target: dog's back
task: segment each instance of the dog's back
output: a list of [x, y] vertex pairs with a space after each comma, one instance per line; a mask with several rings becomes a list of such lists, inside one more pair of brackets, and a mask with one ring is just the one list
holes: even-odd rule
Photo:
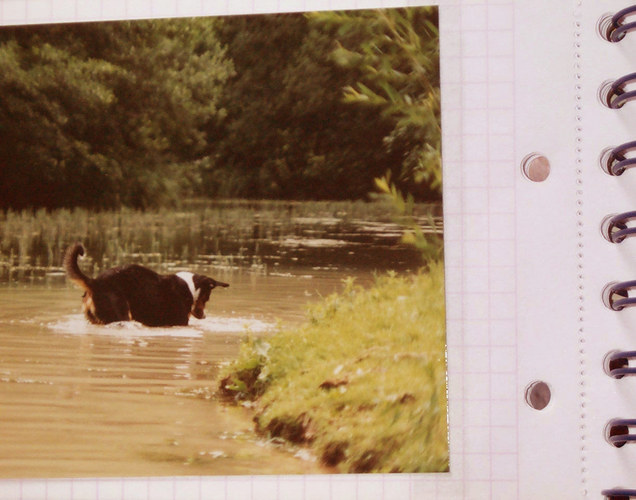
[[119, 293], [127, 301], [131, 318], [148, 326], [188, 325], [189, 314], [193, 304], [193, 299], [187, 284], [175, 275], [164, 276], [142, 266], [135, 264], [109, 270], [99, 275], [97, 279], [107, 281], [117, 286]]

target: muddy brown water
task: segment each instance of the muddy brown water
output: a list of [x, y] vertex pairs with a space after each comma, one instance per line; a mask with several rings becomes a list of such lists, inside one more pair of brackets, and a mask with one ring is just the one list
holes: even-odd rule
[[247, 334], [268, 335], [278, 322], [295, 325], [302, 321], [306, 304], [341, 288], [343, 277], [354, 276], [362, 283], [371, 283], [374, 271], [393, 267], [416, 268], [417, 255], [400, 248], [395, 239], [382, 238], [374, 250], [380, 257], [372, 265], [364, 258], [356, 259], [355, 252], [367, 255], [364, 247], [349, 248], [338, 240], [338, 251], [346, 265], [339, 267], [337, 255], [325, 254], [325, 242], [314, 244], [317, 252], [304, 262], [302, 258], [268, 272], [237, 268], [204, 271], [232, 285], [227, 289], [214, 290], [204, 320], [192, 320], [188, 327], [148, 328], [132, 322], [103, 326], [88, 325], [80, 311], [81, 293], [60, 276], [40, 282], [4, 284], [0, 285], [0, 478], [269, 474], [328, 473], [305, 449], [294, 449], [254, 434], [250, 409], [230, 406], [215, 399], [219, 368], [237, 356], [240, 342]]

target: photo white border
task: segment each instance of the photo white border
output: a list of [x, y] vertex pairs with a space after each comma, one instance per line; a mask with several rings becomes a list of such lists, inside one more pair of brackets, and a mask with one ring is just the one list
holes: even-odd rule
[[[514, 39], [515, 21], [514, 0], [439, 0], [440, 12], [443, 171], [450, 434], [450, 472], [433, 474], [391, 474], [295, 476], [251, 476], [84, 479], [20, 479], [0, 481], [0, 499], [181, 499], [266, 500], [272, 498], [327, 499], [517, 498], [519, 494], [518, 412], [519, 408], [516, 329], [515, 220], [515, 152]], [[0, 25], [244, 14], [431, 5], [426, 2], [339, 0], [261, 0], [216, 2], [209, 0], [1, 0], [0, 5]]]

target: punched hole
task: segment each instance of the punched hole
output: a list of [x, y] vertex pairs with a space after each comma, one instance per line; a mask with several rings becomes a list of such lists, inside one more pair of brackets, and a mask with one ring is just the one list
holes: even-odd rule
[[549, 385], [542, 381], [535, 381], [526, 388], [525, 395], [525, 402], [532, 408], [539, 411], [545, 409], [551, 401], [551, 391]]
[[626, 358], [621, 358], [611, 359], [618, 351], [611, 351], [604, 357], [603, 367], [606, 374], [618, 379], [624, 378], [624, 375], [611, 375], [611, 371], [623, 368], [629, 367], [629, 360]]
[[627, 440], [616, 440], [612, 441], [610, 438], [617, 436], [624, 436], [629, 434], [629, 427], [625, 425], [616, 425], [609, 421], [605, 428], [605, 435], [607, 442], [616, 447], [619, 448], [623, 447], [627, 442]]
[[596, 29], [597, 27], [597, 32], [601, 37], [603, 39], [607, 41], [611, 41], [609, 35], [612, 24], [612, 14], [607, 14], [602, 15], [597, 22]]
[[614, 174], [611, 169], [612, 165], [613, 157], [613, 148], [607, 147], [602, 150], [599, 156], [599, 163], [602, 170], [607, 174], [611, 176], [623, 174], [622, 173], [618, 174]]
[[627, 290], [621, 289], [614, 289], [618, 282], [609, 282], [604, 288], [601, 293], [602, 303], [608, 308], [614, 311], [620, 311], [625, 307], [615, 305], [614, 302], [623, 298], [627, 298], [628, 294]]
[[611, 43], [615, 43], [621, 40], [625, 37], [625, 33], [622, 33], [616, 41], [612, 40], [611, 36], [614, 30], [612, 22], [613, 15], [612, 13], [608, 13], [601, 16], [597, 22], [596, 29], [601, 38]]
[[610, 102], [612, 93], [611, 90], [613, 83], [614, 85], [614, 80], [605, 80], [599, 87], [597, 93], [597, 97], [600, 103], [607, 108], [611, 108]]
[[522, 160], [521, 165], [523, 175], [529, 180], [533, 182], [543, 182], [550, 176], [550, 162], [545, 156], [539, 153], [533, 153], [528, 155]]
[[612, 225], [612, 220], [615, 216], [615, 214], [612, 214], [605, 216], [601, 223], [600, 228], [601, 235], [610, 243], [620, 243], [624, 238], [617, 241], [613, 239], [613, 234], [620, 230], [613, 223]]

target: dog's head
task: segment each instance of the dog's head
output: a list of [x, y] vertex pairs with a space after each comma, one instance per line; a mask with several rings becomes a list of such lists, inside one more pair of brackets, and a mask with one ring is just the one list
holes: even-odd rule
[[193, 280], [195, 287], [195, 295], [191, 313], [196, 319], [205, 319], [205, 314], [204, 309], [207, 302], [209, 300], [211, 291], [217, 287], [229, 287], [229, 284], [221, 282], [209, 277], [201, 275], [194, 275]]
[[189, 273], [182, 273], [176, 274], [187, 283], [193, 298], [193, 304], [191, 310], [191, 314], [198, 319], [205, 319], [205, 314], [204, 309], [207, 302], [209, 300], [211, 291], [217, 287], [229, 287], [229, 284], [221, 282], [207, 276]]

